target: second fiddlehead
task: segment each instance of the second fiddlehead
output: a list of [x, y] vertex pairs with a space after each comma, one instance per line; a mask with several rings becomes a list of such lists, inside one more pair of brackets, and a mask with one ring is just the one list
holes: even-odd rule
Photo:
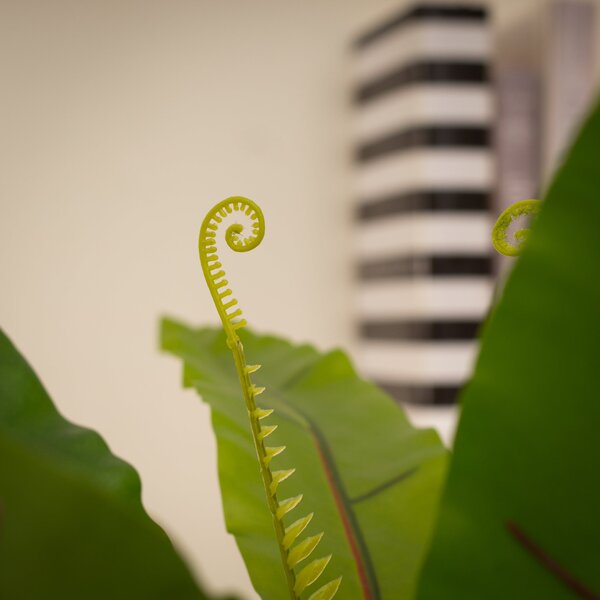
[[[280, 500], [277, 493], [279, 484], [295, 473], [293, 468], [271, 470], [271, 462], [285, 450], [285, 446], [269, 446], [265, 444], [266, 438], [275, 431], [278, 425], [266, 425], [264, 420], [273, 413], [273, 409], [257, 406], [256, 398], [266, 389], [252, 383], [251, 376], [261, 365], [247, 365], [242, 344], [237, 331], [247, 324], [233, 295], [217, 252], [217, 234], [221, 225], [226, 223], [229, 219], [241, 216], [249, 223], [246, 227], [237, 221], [229, 225], [225, 233], [225, 240], [231, 249], [238, 252], [248, 251], [259, 245], [263, 238], [265, 229], [264, 219], [261, 209], [252, 201], [243, 197], [230, 197], [216, 204], [207, 214], [202, 224], [199, 239], [199, 252], [202, 269], [209, 289], [225, 330], [227, 343], [232, 352], [247, 411], [267, 502], [272, 519], [290, 596], [294, 600], [299, 599], [304, 590], [320, 576], [331, 559], [331, 555], [314, 560], [297, 572], [295, 567], [311, 554], [321, 540], [323, 532], [305, 539], [294, 546], [297, 539], [312, 520], [313, 514], [308, 514], [285, 527], [283, 521], [284, 516], [298, 506], [302, 499], [300, 495]], [[338, 578], [326, 584], [311, 595], [309, 600], [331, 600], [338, 590], [342, 578]]]
[[509, 229], [514, 220], [522, 217], [535, 216], [540, 212], [542, 201], [530, 199], [514, 203], [501, 213], [492, 231], [492, 241], [495, 248], [499, 253], [508, 256], [517, 256], [521, 254], [528, 237], [529, 229], [518, 229], [513, 235], [515, 243], [513, 245], [509, 239]]

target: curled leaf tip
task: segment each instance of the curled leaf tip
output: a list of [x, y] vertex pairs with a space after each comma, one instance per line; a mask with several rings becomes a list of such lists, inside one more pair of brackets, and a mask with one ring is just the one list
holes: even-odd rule
[[199, 238], [199, 252], [202, 269], [208, 286], [227, 335], [228, 344], [231, 349], [238, 341], [237, 330], [245, 326], [246, 322], [235, 298], [228, 298], [232, 293], [217, 251], [217, 234], [224, 220], [234, 221], [226, 227], [224, 238], [228, 246], [236, 252], [247, 252], [258, 246], [264, 237], [265, 229], [264, 217], [262, 211], [252, 200], [239, 196], [234, 196], [219, 202], [208, 212], [201, 226]]
[[511, 235], [509, 232], [509, 228], [516, 219], [537, 215], [540, 211], [542, 202], [539, 200], [529, 199], [514, 203], [501, 213], [497, 220], [492, 232], [492, 242], [497, 252], [506, 256], [517, 256], [521, 254], [527, 241], [529, 233], [529, 229], [523, 228], [517, 230]]

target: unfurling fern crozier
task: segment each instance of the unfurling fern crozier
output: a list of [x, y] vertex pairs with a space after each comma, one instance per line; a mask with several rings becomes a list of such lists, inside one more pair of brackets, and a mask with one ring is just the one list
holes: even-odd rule
[[519, 256], [522, 252], [529, 236], [529, 228], [516, 229], [512, 235], [514, 242], [510, 239], [509, 229], [513, 224], [517, 220], [524, 217], [535, 217], [541, 209], [542, 202], [539, 200], [529, 199], [517, 202], [511, 205], [505, 210], [501, 214], [498, 218], [492, 232], [492, 241], [495, 248], [499, 253], [508, 256]]
[[[268, 438], [276, 429], [278, 425], [270, 425], [266, 419], [273, 414], [273, 409], [258, 406], [256, 398], [266, 390], [252, 382], [251, 375], [259, 369], [261, 365], [247, 365], [243, 349], [237, 330], [246, 325], [237, 301], [233, 295], [217, 252], [217, 234], [222, 224], [240, 217], [249, 223], [247, 227], [236, 221], [229, 225], [225, 232], [225, 240], [231, 249], [238, 252], [246, 252], [258, 246], [264, 237], [265, 225], [262, 211], [253, 201], [239, 196], [225, 199], [213, 207], [206, 216], [201, 227], [199, 239], [199, 252], [202, 269], [212, 297], [225, 330], [227, 343], [232, 352], [248, 414], [268, 506], [272, 519], [290, 596], [294, 600], [299, 599], [307, 587], [318, 579], [331, 559], [331, 555], [313, 560], [304, 567], [300, 564], [310, 556], [321, 540], [323, 533], [296, 542], [313, 518], [313, 513], [303, 516], [287, 527], [283, 523], [283, 518], [300, 504], [303, 495], [280, 499], [277, 492], [279, 484], [295, 473], [293, 468], [273, 468], [273, 462], [277, 464], [279, 455], [285, 450], [285, 446], [268, 446]], [[308, 600], [330, 600], [336, 593], [342, 581], [340, 577], [324, 585], [310, 596]]]

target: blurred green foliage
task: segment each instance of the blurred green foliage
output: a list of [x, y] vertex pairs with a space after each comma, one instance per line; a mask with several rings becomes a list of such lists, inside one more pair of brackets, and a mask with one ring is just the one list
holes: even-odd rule
[[521, 259], [517, 261], [483, 335], [479, 359], [473, 377], [462, 397], [463, 409], [434, 541], [423, 573], [419, 600], [475, 600], [600, 598], [600, 345], [600, 105], [592, 114], [550, 188]]
[[208, 597], [200, 590], [163, 530], [147, 516], [141, 503], [139, 477], [131, 466], [112, 455], [103, 439], [96, 433], [69, 423], [57, 411], [38, 378], [4, 333], [0, 330], [0, 597], [7, 600], [70, 599], [200, 599]]

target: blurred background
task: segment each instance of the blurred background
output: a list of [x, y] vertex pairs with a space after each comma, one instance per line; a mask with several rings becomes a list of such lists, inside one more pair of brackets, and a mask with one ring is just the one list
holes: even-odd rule
[[198, 265], [196, 242], [200, 222], [213, 203], [233, 194], [255, 199], [266, 213], [267, 233], [263, 244], [250, 255], [228, 256], [229, 278], [253, 328], [328, 348], [342, 346], [351, 352], [360, 370], [388, 390], [408, 410], [416, 424], [436, 427], [450, 444], [456, 417], [456, 394], [472, 367], [477, 329], [488, 308], [498, 274], [506, 267], [493, 257], [488, 237], [496, 214], [511, 202], [540, 195], [593, 96], [600, 72], [600, 6], [591, 0], [507, 0], [485, 3], [408, 3], [397, 0], [262, 1], [236, 0], [18, 0], [0, 0], [0, 57], [2, 110], [0, 117], [0, 323], [37, 371], [61, 411], [72, 421], [98, 429], [116, 453], [140, 470], [147, 510], [165, 527], [196, 572], [212, 590], [255, 597], [233, 540], [225, 532], [217, 483], [215, 450], [207, 409], [192, 392], [180, 389], [180, 364], [157, 351], [157, 318], [166, 313], [200, 325], [218, 323]]

